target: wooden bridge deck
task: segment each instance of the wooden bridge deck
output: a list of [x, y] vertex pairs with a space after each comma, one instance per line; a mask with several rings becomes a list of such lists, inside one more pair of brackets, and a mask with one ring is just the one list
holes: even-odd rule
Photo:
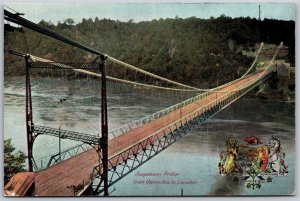
[[[97, 165], [99, 159], [97, 153], [94, 149], [91, 149], [78, 155], [46, 169], [36, 173], [35, 180], [35, 195], [40, 196], [73, 196], [74, 192], [71, 186], [73, 185], [77, 186], [81, 184], [88, 186], [91, 182], [90, 177], [93, 167]], [[260, 73], [250, 75], [227, 86], [227, 85], [220, 89], [222, 92], [216, 92], [202, 98], [194, 102], [156, 119], [132, 130], [109, 141], [109, 158], [112, 159], [117, 155], [137, 143], [157, 132], [183, 117], [192, 113], [199, 108], [208, 105], [218, 98], [220, 98], [229, 94], [223, 91], [231, 91], [244, 84], [249, 83], [262, 74]], [[116, 156], [112, 164], [118, 164], [119, 160]], [[111, 163], [109, 163], [110, 169], [111, 167]]]

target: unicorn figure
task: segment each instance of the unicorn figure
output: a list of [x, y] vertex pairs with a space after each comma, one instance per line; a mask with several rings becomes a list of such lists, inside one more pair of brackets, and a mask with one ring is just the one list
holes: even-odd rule
[[280, 141], [279, 139], [273, 136], [272, 137], [269, 141], [268, 145], [269, 149], [269, 167], [272, 172], [285, 173], [287, 173], [287, 168], [288, 168], [285, 164], [285, 160], [284, 162], [285, 156], [285, 152], [283, 152]]

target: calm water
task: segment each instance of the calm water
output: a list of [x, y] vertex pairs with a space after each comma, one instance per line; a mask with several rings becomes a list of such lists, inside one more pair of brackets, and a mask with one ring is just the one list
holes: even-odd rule
[[[263, 195], [290, 194], [294, 192], [295, 176], [295, 105], [287, 103], [264, 102], [242, 98], [205, 123], [194, 130], [114, 185], [111, 189], [111, 196], [134, 195], [180, 195], [182, 189], [184, 195]], [[100, 98], [98, 94], [99, 88], [93, 81], [82, 83], [74, 82], [65, 87], [63, 84], [66, 80], [56, 80], [56, 84], [44, 80], [42, 85], [34, 80], [32, 84], [34, 119], [35, 124], [67, 129], [97, 135], [99, 131], [100, 123], [99, 115], [100, 111], [99, 104]], [[283, 177], [274, 177], [272, 183], [264, 183], [260, 189], [253, 190], [245, 188], [243, 184], [233, 183], [231, 178], [221, 177], [218, 173], [219, 153], [225, 149], [225, 140], [233, 136], [242, 142], [243, 136], [254, 135], [260, 137], [265, 143], [272, 135], [279, 138], [286, 155], [286, 161], [289, 171], [288, 175]], [[111, 85], [108, 97], [108, 110], [110, 130], [140, 118], [185, 99], [190, 95], [184, 94], [158, 94], [150, 91], [125, 89], [121, 86]], [[24, 78], [6, 78], [4, 85], [4, 139], [12, 138], [12, 143], [20, 150], [26, 152]], [[58, 138], [46, 136], [39, 136], [34, 145], [34, 158], [40, 163], [38, 159], [46, 157], [58, 151]], [[79, 143], [67, 140], [61, 140], [63, 149]], [[165, 184], [151, 184], [146, 180], [157, 181], [165, 181]], [[140, 176], [146, 173], [154, 173], [161, 176]], [[66, 101], [60, 102], [64, 97]], [[66, 98], [72, 93], [71, 98]], [[78, 86], [83, 86], [80, 90]], [[165, 175], [166, 171], [170, 175]]]

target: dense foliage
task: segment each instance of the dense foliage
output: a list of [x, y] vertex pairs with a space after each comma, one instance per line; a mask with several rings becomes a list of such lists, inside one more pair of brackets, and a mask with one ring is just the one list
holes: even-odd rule
[[15, 152], [16, 148], [11, 144], [11, 139], [8, 139], [4, 140], [4, 183], [6, 184], [10, 178], [19, 172], [24, 171], [25, 154], [23, 152], [19, 151]]
[[[294, 64], [295, 46], [295, 21], [288, 21], [270, 20], [266, 19], [262, 21], [249, 18], [232, 18], [224, 16], [205, 20], [193, 17], [185, 19], [177, 18], [171, 19], [169, 18], [136, 23], [132, 20], [125, 22], [115, 21], [107, 19], [83, 19], [81, 23], [75, 25], [73, 19], [68, 19], [64, 22], [56, 25], [42, 20], [39, 24], [71, 38], [83, 44], [128, 63], [177, 81], [201, 87], [211, 87], [229, 81], [245, 72], [253, 60], [253, 57], [248, 57], [242, 54], [242, 50], [249, 51], [259, 42], [278, 44], [282, 41], [290, 48], [289, 60]], [[93, 60], [95, 56], [56, 41], [50, 38], [26, 29], [21, 32], [5, 32], [5, 49], [13, 49], [49, 59], [59, 61], [79, 62]], [[5, 54], [5, 74], [15, 75], [23, 73], [24, 63], [21, 59]]]

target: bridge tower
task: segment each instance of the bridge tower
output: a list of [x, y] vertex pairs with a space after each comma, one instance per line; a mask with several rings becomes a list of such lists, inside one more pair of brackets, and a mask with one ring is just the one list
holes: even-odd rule
[[33, 154], [33, 145], [34, 139], [33, 126], [34, 126], [33, 122], [32, 105], [31, 93], [30, 74], [29, 76], [30, 70], [30, 61], [29, 63], [30, 56], [26, 54], [25, 59], [26, 64], [25, 66], [26, 70], [25, 68], [26, 76], [25, 75], [26, 82], [25, 80], [26, 86], [26, 106], [25, 104], [26, 110], [26, 130], [27, 140], [28, 160], [28, 168], [30, 172], [33, 172], [33, 161], [34, 163]]
[[[101, 162], [100, 160], [99, 162], [99, 167], [102, 161], [103, 170], [100, 176], [104, 184], [104, 196], [108, 196], [108, 127], [107, 108], [107, 104], [106, 83], [105, 61], [106, 57], [103, 55], [99, 55], [100, 61], [99, 66], [101, 74], [101, 129], [102, 135], [100, 139], [100, 143], [98, 145], [98, 150], [102, 150], [99, 154], [100, 157], [102, 152]], [[99, 170], [101, 171], [100, 167]]]

